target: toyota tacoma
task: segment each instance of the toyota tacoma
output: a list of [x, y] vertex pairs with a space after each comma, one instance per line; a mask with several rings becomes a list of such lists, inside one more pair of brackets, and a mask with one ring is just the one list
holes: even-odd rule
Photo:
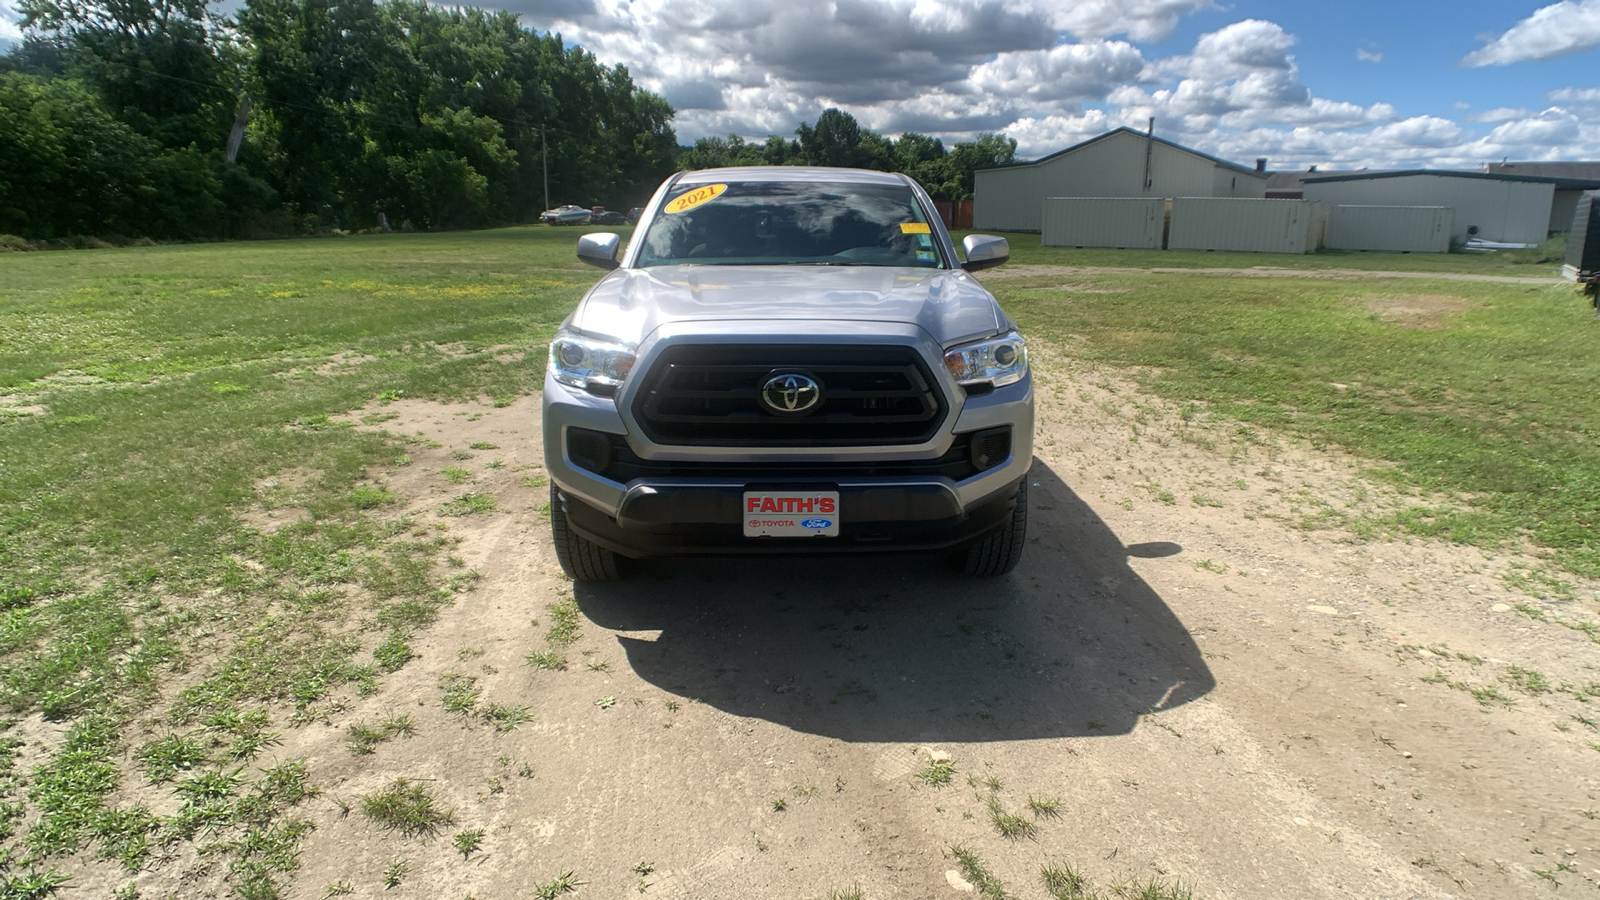
[[904, 175], [850, 169], [753, 167], [682, 172], [666, 179], [646, 207], [624, 251], [618, 234], [586, 234], [577, 245], [580, 260], [610, 270], [584, 297], [552, 340], [543, 395], [543, 432], [555, 550], [562, 568], [578, 582], [618, 579], [625, 558], [729, 554], [808, 554], [943, 550], [968, 574], [999, 575], [1014, 569], [1024, 548], [1033, 435], [1033, 394], [1025, 341], [989, 292], [969, 272], [1004, 262], [1010, 253], [1005, 239], [974, 234], [964, 240], [962, 261], [923, 188]]

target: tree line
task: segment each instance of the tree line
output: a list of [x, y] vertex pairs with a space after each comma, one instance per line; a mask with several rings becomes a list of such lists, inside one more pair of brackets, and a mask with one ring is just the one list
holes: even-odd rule
[[432, 6], [422, 0], [249, 0], [229, 19], [215, 14], [207, 0], [21, 0], [24, 41], [0, 59], [0, 232], [45, 240], [77, 235], [203, 239], [389, 226], [425, 229], [477, 227], [533, 220], [546, 205], [568, 202], [622, 208], [640, 204], [664, 177], [677, 169], [746, 164], [847, 165], [908, 172], [941, 198], [971, 196], [973, 168], [1011, 161], [1016, 142], [993, 134], [947, 150], [939, 140], [911, 133], [893, 141], [860, 127], [853, 117], [833, 108], [797, 129], [795, 140], [771, 136], [759, 146], [731, 136], [678, 147], [670, 104], [633, 83], [626, 67], [602, 65], [587, 51], [522, 26], [514, 13]]
[[827, 109], [812, 123], [801, 123], [793, 140], [770, 134], [762, 144], [749, 143], [739, 136], [700, 138], [693, 146], [680, 148], [678, 168], [693, 169], [735, 165], [810, 165], [843, 166], [902, 172], [912, 176], [936, 199], [971, 199], [975, 169], [1014, 162], [1017, 141], [999, 134], [981, 134], [975, 141], [958, 143], [947, 150], [941, 139], [913, 132], [906, 132], [894, 140], [865, 129], [849, 114], [837, 109]]

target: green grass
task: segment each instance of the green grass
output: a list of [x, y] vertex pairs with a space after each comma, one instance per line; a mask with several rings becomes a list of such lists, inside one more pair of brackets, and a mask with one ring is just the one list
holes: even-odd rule
[[[1552, 241], [1530, 250], [1489, 253], [1405, 254], [1331, 250], [1310, 254], [1287, 254], [1164, 250], [1121, 250], [1105, 248], [1061, 248], [1041, 246], [1039, 234], [1005, 233], [1011, 249], [1011, 265], [1048, 265], [1052, 266], [1198, 269], [1270, 267], [1307, 270], [1350, 269], [1366, 271], [1392, 271], [1477, 274], [1520, 277], [1558, 277], [1564, 243], [1557, 249]], [[969, 231], [954, 232], [953, 236], [958, 244]]]
[[1038, 827], [1034, 821], [1020, 814], [1006, 811], [996, 795], [988, 797], [987, 806], [991, 823], [1001, 837], [1011, 840], [1023, 838], [1032, 839], [1037, 837]]
[[375, 752], [378, 745], [398, 736], [408, 738], [415, 734], [415, 722], [409, 714], [391, 714], [373, 726], [363, 722], [354, 723], [346, 729], [350, 737], [346, 748], [355, 755], [366, 755]]
[[1040, 872], [1041, 881], [1053, 900], [1088, 900], [1099, 896], [1091, 890], [1088, 879], [1070, 865], [1051, 862], [1045, 865]]
[[534, 714], [523, 705], [509, 705], [492, 702], [482, 707], [479, 711], [480, 717], [497, 731], [502, 733], [516, 730], [520, 725], [533, 719]]
[[[367, 693], [412, 658], [412, 637], [476, 580], [475, 573], [441, 574], [453, 544], [428, 524], [400, 519], [388, 471], [412, 464], [407, 440], [343, 425], [353, 412], [381, 425], [395, 400], [477, 400], [496, 409], [540, 387], [546, 340], [596, 274], [573, 258], [577, 232], [529, 228], [442, 234], [0, 255], [0, 715], [66, 721], [68, 738], [46, 759], [5, 775], [18, 802], [0, 803], [0, 850], [14, 859], [4, 889], [52, 891], [49, 858], [85, 851], [136, 864], [154, 840], [217, 842], [242, 893], [271, 897], [291, 870], [301, 833], [290, 809], [311, 787], [289, 771], [271, 777], [251, 765], [286, 729], [315, 720], [343, 693]], [[1591, 546], [1600, 494], [1592, 319], [1569, 290], [1374, 278], [1362, 283], [1128, 273], [1089, 279], [1126, 294], [1062, 293], [1059, 277], [995, 279], [998, 294], [1035, 339], [1061, 341], [1094, 361], [1142, 367], [1151, 390], [1252, 427], [1274, 427], [1371, 458], [1396, 483], [1457, 498], [1387, 523], [1405, 531], [1484, 543], [1527, 533], [1570, 573], [1600, 573], [1600, 551]], [[1253, 265], [1547, 274], [1509, 259], [1331, 254], [1303, 257], [1057, 251], [1015, 239], [1018, 263], [1182, 268]], [[1450, 295], [1471, 304], [1428, 331], [1374, 319], [1365, 296]], [[177, 809], [149, 831], [151, 811], [111, 800], [127, 778], [153, 780], [178, 793]], [[578, 607], [567, 597], [551, 609], [548, 664], [580, 636]], [[469, 516], [494, 509], [493, 496], [457, 496], [444, 510]]]
[[955, 763], [953, 759], [943, 758], [930, 759], [918, 770], [914, 773], [914, 777], [926, 785], [933, 787], [943, 787], [951, 782], [955, 769]]
[[[505, 402], [539, 388], [546, 339], [596, 274], [574, 260], [572, 232], [512, 228], [504, 231], [4, 255], [0, 267], [0, 712], [19, 717], [36, 713], [71, 724], [64, 745], [30, 770], [0, 773], [35, 808], [24, 825], [14, 804], [0, 804], [0, 850], [12, 859], [0, 896], [50, 892], [54, 869], [32, 861], [88, 850], [131, 866], [156, 842], [210, 836], [241, 896], [276, 896], [301, 835], [285, 801], [262, 794], [265, 774], [243, 767], [278, 741], [281, 727], [311, 721], [336, 691], [368, 692], [412, 658], [409, 639], [478, 576], [438, 571], [452, 544], [437, 532], [392, 516], [401, 501], [382, 475], [411, 462], [405, 440], [343, 426], [345, 414], [374, 403], [373, 425], [392, 419], [380, 406], [403, 398]], [[107, 800], [127, 778], [149, 780], [179, 793], [179, 809], [154, 820], [142, 806], [111, 807]], [[154, 727], [152, 739], [125, 746], [135, 721]], [[482, 494], [461, 504], [468, 515], [493, 506]], [[180, 673], [187, 688], [163, 690]]]
[[951, 854], [956, 860], [963, 878], [975, 888], [979, 896], [987, 900], [1008, 900], [1012, 896], [1006, 892], [1004, 885], [993, 873], [985, 862], [973, 851], [963, 845], [956, 845], [949, 848]]
[[463, 855], [463, 860], [469, 859], [472, 854], [480, 849], [485, 835], [485, 830], [481, 827], [459, 831], [452, 837], [452, 846]]
[[497, 507], [496, 501], [492, 495], [480, 492], [471, 492], [461, 495], [439, 507], [438, 514], [442, 516], [456, 517], [494, 511]]
[[552, 605], [548, 609], [552, 624], [545, 636], [548, 643], [553, 647], [570, 645], [576, 641], [580, 634], [580, 610], [575, 600], [569, 596]]
[[[1588, 305], [1569, 287], [1373, 277], [1357, 281], [1130, 273], [1072, 277], [1093, 290], [1063, 288], [1060, 275], [991, 279], [998, 296], [1031, 337], [1068, 344], [1074, 356], [1133, 370], [1147, 389], [1185, 408], [1198, 407], [1253, 429], [1289, 434], [1321, 447], [1337, 447], [1372, 462], [1371, 475], [1407, 490], [1443, 498], [1370, 522], [1378, 528], [1490, 547], [1525, 537], [1547, 552], [1556, 566], [1580, 576], [1600, 577], [1600, 463], [1600, 357], [1591, 351], [1596, 325]], [[1469, 260], [1426, 260], [1414, 255], [1384, 258], [1387, 268], [1459, 271]], [[1384, 310], [1420, 304], [1434, 311], [1414, 318]], [[1141, 254], [1113, 256], [1124, 266], [1141, 266]], [[1283, 257], [1255, 263], [1282, 266]]]
[[532, 895], [537, 900], [555, 900], [559, 897], [575, 891], [585, 883], [576, 879], [573, 872], [568, 871], [545, 883], [536, 886]]
[[1061, 801], [1059, 797], [1038, 797], [1031, 794], [1027, 801], [1027, 806], [1037, 818], [1048, 818], [1055, 819], [1061, 816]]
[[383, 790], [360, 798], [361, 811], [376, 825], [409, 837], [435, 835], [440, 828], [454, 823], [454, 811], [443, 808], [427, 784], [413, 782], [400, 777]]
[[439, 683], [442, 705], [447, 711], [463, 715], [470, 715], [476, 712], [481, 693], [477, 685], [477, 677], [452, 672], [448, 672], [441, 676]]

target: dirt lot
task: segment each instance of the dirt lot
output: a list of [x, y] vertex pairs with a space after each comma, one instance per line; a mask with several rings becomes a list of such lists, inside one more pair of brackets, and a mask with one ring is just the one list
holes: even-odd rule
[[[1494, 898], [1600, 895], [1600, 645], [1563, 622], [1594, 619], [1600, 596], [1584, 585], [1575, 601], [1541, 600], [1507, 588], [1501, 577], [1532, 560], [1416, 541], [1359, 540], [1327, 523], [1404, 504], [1333, 453], [1286, 446], [1140, 395], [1128, 382], [1060, 358], [1039, 360], [1040, 418], [1028, 552], [1014, 575], [990, 582], [953, 577], [932, 557], [796, 561], [714, 560], [659, 563], [616, 587], [574, 586], [559, 574], [545, 521], [536, 396], [503, 408], [395, 402], [387, 430], [433, 439], [386, 479], [423, 521], [460, 488], [438, 475], [448, 465], [473, 470], [471, 489], [495, 494], [500, 511], [447, 520], [460, 561], [485, 577], [416, 642], [420, 656], [364, 699], [350, 693], [319, 723], [286, 732], [277, 758], [306, 757], [323, 794], [306, 809], [315, 824], [290, 896], [526, 898], [570, 871], [577, 897], [821, 898], [857, 887], [867, 899], [957, 897], [974, 890], [951, 848], [970, 850], [1014, 898], [1045, 898], [1041, 867], [1068, 863], [1100, 891], [1180, 881], [1200, 898]], [[403, 777], [430, 787], [455, 817], [433, 837], [383, 831], [361, 814], [357, 800]], [[525, 705], [534, 718], [507, 732], [441, 707], [441, 678], [450, 673], [474, 677], [483, 703]], [[573, 595], [582, 615], [565, 671], [536, 670], [525, 657], [546, 648], [552, 605]], [[407, 712], [418, 728], [361, 756], [347, 750], [349, 725]], [[200, 859], [142, 875], [145, 897], [215, 878]], [[451, 836], [482, 827], [481, 849], [464, 857]], [[947, 759], [954, 776], [942, 787], [919, 779]]]

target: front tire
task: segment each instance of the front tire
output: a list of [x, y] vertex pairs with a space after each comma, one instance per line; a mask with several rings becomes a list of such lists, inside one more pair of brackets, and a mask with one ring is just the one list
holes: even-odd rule
[[1011, 521], [967, 545], [964, 556], [958, 555], [956, 560], [964, 574], [981, 577], [994, 577], [1010, 573], [1019, 562], [1026, 542], [1028, 507], [1027, 500], [1029, 483], [1026, 475], [1018, 487]]
[[567, 519], [565, 501], [552, 481], [550, 496], [550, 518], [557, 559], [564, 572], [576, 582], [603, 582], [616, 581], [623, 577], [617, 554], [589, 540], [571, 529]]

